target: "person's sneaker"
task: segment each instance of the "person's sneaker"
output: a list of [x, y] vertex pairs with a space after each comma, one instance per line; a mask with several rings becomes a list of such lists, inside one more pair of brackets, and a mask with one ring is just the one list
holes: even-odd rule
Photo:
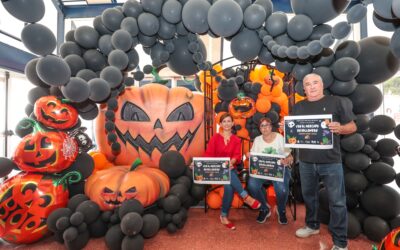
[[295, 234], [297, 235], [295, 236], [302, 238], [306, 238], [312, 235], [319, 234], [319, 229], [312, 229], [306, 226], [305, 227], [298, 229]]
[[264, 223], [267, 219], [268, 218], [271, 216], [271, 210], [269, 209], [267, 210], [260, 210], [259, 214], [256, 220], [259, 223]]
[[342, 248], [338, 246], [334, 245], [331, 250], [348, 250], [348, 248], [346, 247]]
[[281, 213], [277, 212], [279, 211], [277, 209], [276, 211], [278, 218], [278, 223], [282, 225], [284, 225], [288, 224], [288, 220], [287, 219], [286, 214], [285, 212]]

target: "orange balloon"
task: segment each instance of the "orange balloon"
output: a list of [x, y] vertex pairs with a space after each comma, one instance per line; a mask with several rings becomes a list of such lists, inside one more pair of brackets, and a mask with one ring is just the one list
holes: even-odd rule
[[273, 185], [270, 185], [267, 189], [266, 196], [267, 194], [267, 199], [268, 203], [271, 207], [276, 206], [276, 195]]
[[217, 209], [221, 208], [222, 204], [222, 199], [218, 192], [213, 191], [209, 193], [208, 192], [206, 199], [208, 206], [213, 209]]
[[265, 96], [270, 96], [271, 94], [271, 86], [266, 84], [263, 84], [261, 88], [261, 94]]
[[[206, 74], [205, 71], [200, 71], [198, 75], [199, 79], [200, 83], [201, 81], [201, 85], [200, 87], [202, 92], [204, 92], [204, 86], [205, 82], [209, 85], [211, 86], [212, 85], [213, 90], [216, 90], [219, 84], [215, 79], [215, 77], [211, 76], [210, 71], [206, 71]], [[213, 69], [217, 71], [217, 75], [223, 77], [222, 70], [222, 68], [220, 64], [217, 64], [213, 66]]]
[[282, 87], [283, 89], [283, 83], [281, 80], [279, 83], [274, 86], [271, 92], [271, 94], [273, 97], [277, 97], [281, 95], [283, 92]]
[[268, 66], [262, 65], [258, 70], [258, 82], [263, 83], [265, 77], [269, 76], [270, 74], [270, 70], [266, 67]]
[[243, 128], [237, 131], [236, 134], [238, 137], [245, 139], [249, 138], [249, 134], [248, 130], [244, 127]]
[[288, 98], [286, 94], [285, 93], [281, 93], [281, 95], [272, 98], [271, 101], [274, 102], [278, 103], [281, 107], [286, 104], [288, 103]]
[[271, 102], [266, 97], [264, 98], [258, 98], [256, 102], [256, 108], [258, 112], [262, 113], [266, 113], [270, 110], [271, 106]]
[[100, 152], [94, 151], [93, 152], [91, 155], [94, 161], [94, 169], [95, 171], [105, 169], [111, 167], [113, 164], [110, 162], [108, 160], [104, 154]]
[[213, 104], [215, 104], [219, 102], [220, 100], [218, 96], [218, 92], [219, 91], [215, 90], [213, 92]]
[[235, 192], [231, 205], [234, 208], [239, 208], [243, 206], [243, 201], [241, 197], [236, 193]]
[[257, 82], [258, 80], [258, 71], [256, 67], [255, 69], [251, 70], [249, 74], [249, 80], [252, 82]]
[[220, 117], [228, 112], [223, 111], [218, 113], [217, 113], [215, 117], [215, 124], [220, 124]]
[[297, 93], [295, 93], [295, 103], [302, 101], [303, 100], [307, 98], [303, 96], [302, 96]]
[[245, 128], [246, 120], [245, 118], [234, 118], [234, 124], [236, 125], [240, 125], [242, 129]]

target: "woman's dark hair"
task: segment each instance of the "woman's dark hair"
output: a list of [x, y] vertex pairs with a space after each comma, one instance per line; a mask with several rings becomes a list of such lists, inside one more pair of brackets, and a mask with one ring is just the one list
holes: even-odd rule
[[231, 114], [229, 113], [225, 113], [222, 115], [221, 116], [219, 120], [219, 123], [223, 123], [222, 122], [225, 118], [230, 117], [233, 122], [233, 118]]
[[258, 125], [259, 128], [263, 122], [267, 122], [267, 123], [271, 124], [272, 127], [272, 121], [268, 118], [264, 117], [260, 119]]

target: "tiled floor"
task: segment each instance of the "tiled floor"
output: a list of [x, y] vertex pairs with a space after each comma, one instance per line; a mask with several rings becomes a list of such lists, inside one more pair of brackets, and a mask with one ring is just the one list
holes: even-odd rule
[[[178, 250], [197, 249], [201, 250], [208, 249], [237, 249], [246, 250], [244, 249], [291, 250], [319, 250], [330, 249], [332, 246], [331, 238], [328, 232], [326, 224], [322, 226], [320, 235], [316, 235], [306, 239], [302, 239], [296, 238], [294, 234], [295, 230], [303, 225], [305, 211], [303, 205], [298, 205], [297, 220], [294, 222], [290, 216], [289, 225], [278, 225], [276, 214], [274, 214], [270, 217], [265, 224], [258, 224], [255, 220], [258, 211], [252, 211], [248, 209], [231, 209], [231, 218], [238, 230], [232, 231], [219, 224], [219, 211], [215, 210], [210, 210], [206, 215], [203, 209], [195, 208], [190, 209], [188, 220], [184, 228], [171, 236], [164, 228], [154, 238], [145, 240], [145, 249], [171, 249]], [[22, 246], [1, 245], [1, 249], [30, 249], [34, 250], [59, 249], [65, 249], [64, 245], [54, 242], [50, 237], [34, 244]], [[368, 250], [372, 249], [372, 242], [362, 235], [356, 239], [349, 241], [349, 250]], [[106, 249], [104, 238], [91, 240], [85, 249], [95, 250]], [[291, 216], [289, 210], [287, 215]]]

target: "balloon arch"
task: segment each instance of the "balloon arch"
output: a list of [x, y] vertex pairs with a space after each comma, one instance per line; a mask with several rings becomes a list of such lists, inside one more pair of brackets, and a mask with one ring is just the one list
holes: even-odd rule
[[[368, 1], [361, 1], [347, 10], [346, 20], [332, 26], [325, 24], [348, 8], [351, 0], [290, 0], [295, 15], [290, 21], [284, 12], [274, 12], [272, 0], [141, 0], [129, 0], [121, 6], [107, 9], [93, 20], [93, 27], [83, 26], [68, 32], [57, 57], [51, 54], [56, 47], [56, 39], [47, 27], [38, 23], [44, 15], [44, 0], [1, 1], [6, 10], [16, 18], [29, 24], [22, 29], [21, 39], [24, 45], [40, 57], [32, 60], [25, 66], [25, 75], [35, 87], [28, 94], [27, 117], [18, 124], [16, 132], [22, 139], [12, 159], [0, 158], [1, 176], [7, 176], [13, 168], [22, 172], [0, 185], [0, 237], [12, 243], [29, 243], [39, 240], [48, 230], [54, 233], [55, 239], [71, 249], [82, 249], [91, 237], [104, 237], [108, 246], [143, 247], [144, 239], [152, 237], [164, 226], [172, 234], [185, 225], [188, 208], [203, 198], [205, 186], [193, 184], [191, 171], [186, 166], [191, 157], [202, 154], [208, 123], [224, 112], [233, 113], [238, 136], [250, 140], [259, 134], [255, 126], [260, 118], [268, 117], [275, 123], [289, 113], [288, 98], [299, 100], [303, 98], [302, 78], [313, 71], [322, 77], [326, 94], [338, 95], [351, 101], [357, 118], [358, 133], [344, 137], [342, 143], [349, 214], [349, 238], [355, 238], [363, 231], [371, 240], [380, 241], [392, 229], [400, 226], [400, 194], [385, 184], [400, 179], [392, 167], [399, 143], [387, 137], [376, 141], [378, 136], [393, 133], [400, 139], [400, 129], [392, 118], [382, 115], [370, 116], [382, 103], [383, 95], [376, 85], [392, 77], [399, 70], [400, 36], [397, 26], [400, 16], [400, 1], [373, 1], [375, 25], [382, 30], [394, 32], [392, 38], [374, 36], [365, 38], [358, 42], [345, 40], [351, 31], [351, 25], [359, 22], [366, 16]], [[139, 88], [132, 85], [165, 65], [180, 76], [198, 75], [194, 82], [201, 92], [206, 92], [206, 105], [203, 95], [181, 88], [169, 89], [159, 84], [150, 84]], [[228, 39], [233, 57], [246, 65], [253, 61], [258, 67], [236, 67], [223, 69], [220, 65], [207, 61], [207, 50], [198, 35], [206, 35]], [[99, 151], [87, 153], [93, 146], [80, 123], [80, 119], [92, 120], [96, 118]], [[140, 44], [153, 63], [138, 70], [139, 56], [135, 47]], [[322, 221], [329, 220], [326, 193], [322, 187], [320, 194]], [[292, 92], [288, 96], [286, 79], [290, 75]], [[337, 39], [341, 41], [335, 50], [331, 49]]]

